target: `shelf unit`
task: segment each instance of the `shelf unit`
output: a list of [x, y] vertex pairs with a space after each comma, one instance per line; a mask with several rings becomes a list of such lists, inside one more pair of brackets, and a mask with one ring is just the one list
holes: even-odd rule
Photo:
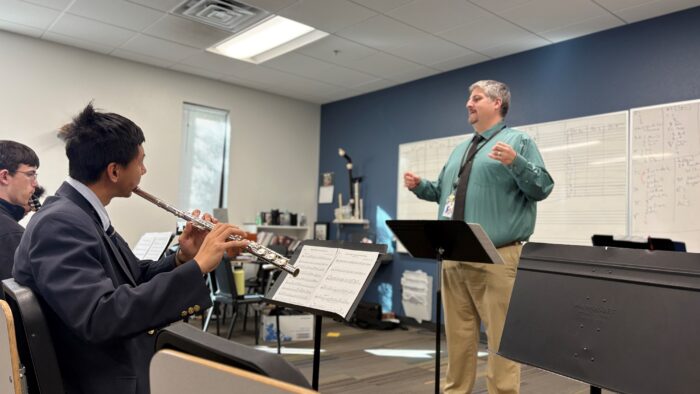
[[341, 231], [342, 227], [347, 225], [356, 226], [361, 225], [364, 229], [368, 229], [370, 225], [370, 221], [367, 219], [335, 219], [331, 222], [336, 225], [336, 239], [341, 239]]

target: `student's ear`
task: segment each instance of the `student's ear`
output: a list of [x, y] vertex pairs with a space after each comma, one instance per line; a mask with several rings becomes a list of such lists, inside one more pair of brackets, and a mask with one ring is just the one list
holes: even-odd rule
[[8, 169], [3, 169], [1, 170], [0, 171], [0, 185], [4, 185], [8, 184], [9, 180], [8, 179], [10, 175]]
[[120, 169], [118, 164], [114, 162], [108, 164], [106, 171], [107, 176], [110, 181], [115, 182], [117, 181], [119, 177], [119, 173]]

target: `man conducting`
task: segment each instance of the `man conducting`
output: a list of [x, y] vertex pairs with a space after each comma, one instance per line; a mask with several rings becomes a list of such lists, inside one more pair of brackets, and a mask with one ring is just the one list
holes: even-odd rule
[[442, 270], [442, 301], [444, 306], [448, 360], [445, 393], [470, 393], [475, 383], [480, 324], [484, 322], [488, 339], [487, 385], [489, 393], [518, 393], [520, 385], [520, 365], [495, 354], [498, 349], [513, 286], [523, 241], [527, 241], [534, 230], [537, 202], [547, 197], [553, 188], [554, 182], [544, 167], [543, 161], [534, 141], [526, 134], [506, 126], [504, 119], [510, 106], [510, 91], [504, 83], [485, 79], [469, 86], [470, 96], [466, 105], [469, 120], [475, 131], [472, 138], [457, 146], [444, 166], [437, 181], [429, 182], [409, 172], [404, 174], [405, 186], [422, 199], [439, 203], [439, 220], [463, 220], [481, 225], [494, 243], [506, 264], [498, 265], [445, 261]]
[[148, 370], [155, 346], [154, 330], [184, 317], [204, 310], [211, 305], [210, 295], [202, 275], [216, 269], [225, 251], [234, 253], [248, 241], [227, 241], [230, 234], [244, 235], [242, 231], [230, 225], [218, 224], [208, 233], [195, 229], [189, 222], [180, 238], [180, 248], [177, 254], [155, 261], [138, 261], [126, 243], [114, 230], [105, 208], [113, 198], [130, 196], [145, 173], [142, 130], [130, 120], [117, 114], [96, 112], [90, 103], [72, 122], [61, 129], [59, 136], [65, 141], [69, 167], [69, 177], [30, 220], [16, 253], [13, 275], [18, 283], [30, 287], [47, 307], [45, 311], [57, 352], [59, 368], [68, 393], [132, 393], [145, 394], [149, 392]]

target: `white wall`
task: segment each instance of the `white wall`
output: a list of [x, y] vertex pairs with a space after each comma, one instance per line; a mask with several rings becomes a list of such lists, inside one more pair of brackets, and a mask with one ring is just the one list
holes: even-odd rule
[[[93, 98], [96, 107], [128, 117], [144, 129], [147, 173], [140, 184], [144, 189], [167, 201], [177, 203], [181, 145], [183, 101], [229, 110], [231, 123], [231, 145], [228, 205], [231, 223], [253, 222], [256, 212], [277, 208], [305, 213], [310, 223], [315, 222], [320, 130], [320, 109], [318, 105], [173, 71], [158, 68], [5, 32], [0, 33], [0, 139], [13, 139], [31, 146], [39, 155], [41, 162], [39, 181], [52, 195], [66, 176], [68, 165], [62, 142], [56, 138], [56, 130], [66, 123]], [[132, 244], [145, 231], [167, 231], [174, 228], [175, 217], [135, 196], [129, 199], [116, 199], [107, 207], [113, 222], [122, 235]]]

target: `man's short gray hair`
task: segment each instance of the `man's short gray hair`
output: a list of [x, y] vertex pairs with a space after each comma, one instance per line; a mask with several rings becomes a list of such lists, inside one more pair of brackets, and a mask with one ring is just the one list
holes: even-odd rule
[[501, 111], [501, 116], [505, 117], [509, 108], [511, 95], [508, 86], [501, 82], [493, 80], [482, 80], [474, 83], [470, 86], [469, 90], [470, 94], [476, 88], [482, 89], [486, 95], [488, 97], [492, 100], [498, 99], [502, 102]]

